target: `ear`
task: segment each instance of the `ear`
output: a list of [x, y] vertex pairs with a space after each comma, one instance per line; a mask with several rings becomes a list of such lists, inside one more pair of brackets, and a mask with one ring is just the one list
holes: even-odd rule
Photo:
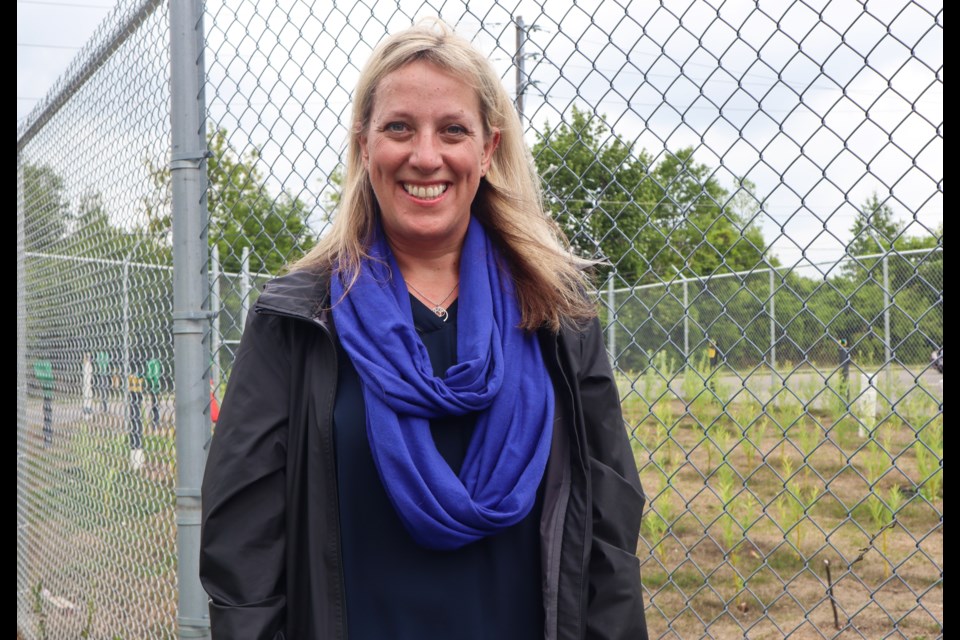
[[367, 145], [368, 141], [368, 138], [365, 132], [357, 133], [357, 139], [360, 150], [360, 155], [361, 163], [364, 168], [368, 167], [369, 158]]
[[489, 169], [493, 154], [499, 145], [501, 137], [501, 134], [499, 128], [495, 128], [487, 138], [484, 143], [483, 154], [481, 161], [481, 167], [482, 175], [485, 175]]

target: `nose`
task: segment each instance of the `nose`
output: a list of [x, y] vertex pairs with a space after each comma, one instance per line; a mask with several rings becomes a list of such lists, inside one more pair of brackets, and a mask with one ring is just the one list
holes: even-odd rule
[[431, 173], [439, 169], [442, 165], [442, 157], [439, 142], [434, 134], [427, 132], [423, 132], [415, 137], [412, 151], [410, 161], [413, 166], [424, 173]]

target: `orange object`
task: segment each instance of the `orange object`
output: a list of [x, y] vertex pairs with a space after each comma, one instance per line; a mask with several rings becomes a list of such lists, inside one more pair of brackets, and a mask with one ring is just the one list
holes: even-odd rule
[[219, 416], [220, 408], [219, 404], [214, 394], [213, 389], [213, 382], [211, 379], [210, 406], [210, 416], [213, 423], [216, 424], [218, 420]]

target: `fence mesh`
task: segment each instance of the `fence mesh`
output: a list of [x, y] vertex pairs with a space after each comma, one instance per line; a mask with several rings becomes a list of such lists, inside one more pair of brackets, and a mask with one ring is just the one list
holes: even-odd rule
[[[834, 637], [940, 637], [943, 623], [942, 3], [849, 1], [624, 3], [371, 1], [350, 3], [209, 2], [204, 7], [211, 273], [200, 274], [209, 290], [215, 394], [228, 378], [243, 319], [263, 282], [310, 248], [335, 210], [352, 90], [364, 61], [383, 36], [425, 16], [440, 16], [486, 53], [514, 93], [550, 209], [581, 255], [597, 259], [597, 299], [648, 504], [638, 545], [651, 637]], [[150, 11], [18, 152], [18, 205], [23, 221], [23, 334], [18, 384], [29, 389], [18, 427], [18, 627], [32, 637], [73, 637], [86, 626], [94, 637], [166, 637], [174, 634], [173, 422], [167, 29], [164, 6]], [[79, 59], [91, 60], [136, 10], [123, 4]]]
[[26, 126], [18, 134], [18, 216], [25, 228], [17, 256], [23, 294], [17, 305], [24, 327], [18, 385], [27, 389], [17, 430], [18, 464], [17, 628], [29, 637], [48, 638], [171, 637], [176, 606], [176, 551], [174, 539], [173, 355], [170, 322], [172, 303], [171, 248], [167, 237], [170, 211], [161, 189], [170, 146], [167, 19], [165, 7], [126, 2], [118, 6], [94, 36], [49, 99], [33, 113], [52, 113], [36, 131]]

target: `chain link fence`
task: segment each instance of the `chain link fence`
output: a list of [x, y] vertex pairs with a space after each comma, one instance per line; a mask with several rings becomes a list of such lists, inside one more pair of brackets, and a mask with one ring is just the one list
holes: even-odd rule
[[[263, 282], [310, 248], [335, 211], [353, 87], [363, 63], [383, 36], [425, 16], [440, 16], [485, 52], [514, 92], [550, 209], [580, 254], [597, 259], [597, 298], [649, 507], [638, 543], [651, 637], [941, 637], [943, 621], [942, 2], [645, 3], [478, 2], [222, 3], [211, 0], [183, 24], [202, 35], [202, 51], [188, 60], [200, 79], [185, 92], [201, 106], [207, 159], [178, 146], [169, 111], [178, 109], [175, 18], [161, 2], [122, 2], [48, 100], [18, 132], [18, 627], [26, 637], [166, 637], [203, 632], [203, 619], [183, 613], [189, 542], [175, 543], [191, 525], [192, 484], [177, 481], [173, 467], [184, 464], [183, 417], [209, 411], [209, 402], [188, 404], [183, 379], [194, 399], [219, 394], [229, 375], [243, 320]], [[201, 231], [187, 236], [205, 266], [175, 269], [176, 172], [188, 165], [207, 177]], [[172, 372], [187, 350], [173, 345], [187, 322], [203, 322], [207, 339], [178, 364], [176, 395]], [[200, 289], [202, 305], [176, 306], [177, 281]]]

